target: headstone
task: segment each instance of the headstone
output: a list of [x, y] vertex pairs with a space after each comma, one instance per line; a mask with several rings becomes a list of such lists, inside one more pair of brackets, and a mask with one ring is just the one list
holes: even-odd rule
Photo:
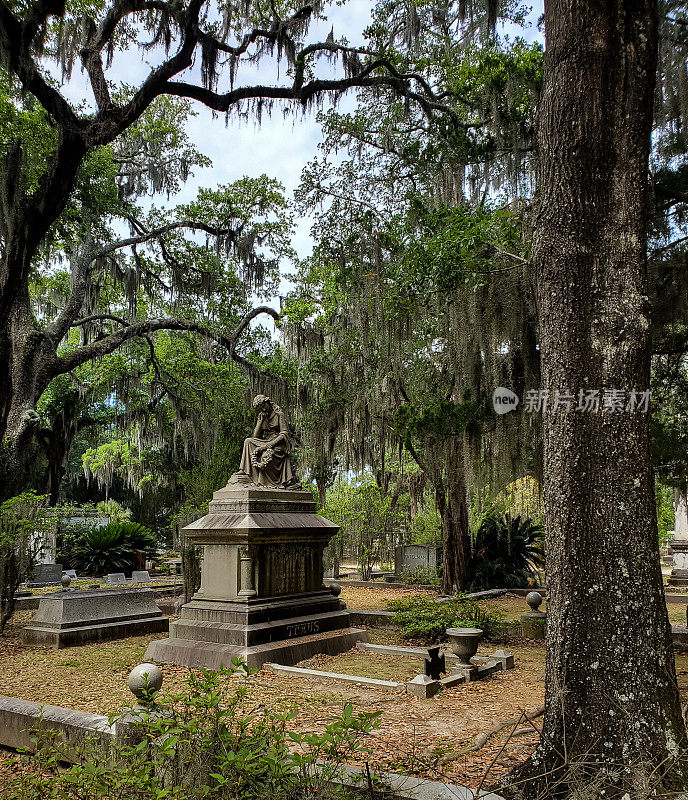
[[428, 657], [424, 659], [425, 669], [425, 674], [434, 680], [439, 680], [442, 673], [446, 673], [445, 655], [440, 653], [440, 646], [428, 648]]
[[688, 586], [688, 539], [675, 539], [672, 542], [672, 557], [673, 567], [668, 582], [669, 586], [684, 587]]
[[126, 578], [124, 573], [110, 573], [106, 575], [106, 583], [109, 585], [119, 585], [126, 584]]
[[438, 564], [438, 554], [439, 548], [429, 545], [400, 545], [395, 548], [395, 575], [399, 577], [405, 572], [420, 569], [436, 569]]
[[169, 621], [156, 606], [153, 590], [149, 588], [120, 588], [76, 591], [62, 591], [42, 596], [39, 606], [30, 624], [21, 630], [21, 638], [24, 643], [59, 648], [82, 645], [96, 641], [149, 634], [168, 630]]
[[27, 587], [36, 587], [44, 585], [56, 584], [60, 584], [63, 572], [62, 568], [62, 564], [52, 563], [46, 563], [42, 564], [37, 564], [34, 568], [31, 578], [27, 583]]
[[132, 583], [136, 584], [149, 583], [151, 580], [151, 576], [147, 570], [140, 571], [132, 571]]

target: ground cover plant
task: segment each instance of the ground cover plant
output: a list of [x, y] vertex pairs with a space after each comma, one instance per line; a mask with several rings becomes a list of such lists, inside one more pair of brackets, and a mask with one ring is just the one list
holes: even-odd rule
[[400, 626], [400, 632], [403, 637], [432, 643], [446, 640], [446, 629], [453, 627], [477, 627], [483, 629], [485, 638], [496, 639], [505, 633], [505, 624], [499, 611], [486, 609], [477, 602], [460, 597], [441, 602], [422, 596], [411, 597], [390, 601], [386, 609], [394, 612], [394, 623]]
[[[354, 712], [351, 704], [346, 704], [338, 717], [320, 733], [297, 733], [286, 726], [296, 713], [279, 711], [250, 699], [248, 683], [220, 680], [235, 673], [250, 674], [238, 660], [233, 667], [220, 673], [204, 670], [189, 673], [183, 689], [154, 698], [152, 692], [134, 719], [126, 743], [114, 745], [107, 758], [103, 758], [103, 745], [94, 739], [67, 745], [56, 735], [40, 730], [35, 731], [36, 755], [22, 762], [22, 767], [2, 792], [6, 800], [89, 800], [103, 797], [124, 799], [147, 798], [174, 800], [251, 800], [263, 797], [297, 800], [350, 797], [354, 794], [337, 779], [347, 758], [365, 756], [364, 738], [375, 728], [380, 712]], [[60, 766], [71, 761], [71, 768]]]

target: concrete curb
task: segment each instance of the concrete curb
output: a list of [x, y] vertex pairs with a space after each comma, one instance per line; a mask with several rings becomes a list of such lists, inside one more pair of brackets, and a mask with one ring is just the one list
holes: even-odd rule
[[359, 684], [376, 688], [382, 688], [397, 691], [405, 691], [405, 684], [399, 682], [376, 679], [360, 676], [328, 672], [304, 668], [285, 666], [269, 662], [265, 662], [262, 667], [279, 675], [297, 675], [305, 677], [310, 677], [330, 679], [339, 681]]
[[102, 740], [103, 744], [109, 746], [115, 739], [115, 725], [110, 723], [108, 717], [91, 713], [48, 705], [6, 696], [0, 696], [0, 745], [14, 749], [27, 749], [33, 752], [34, 746], [30, 729], [42, 729], [48, 731], [58, 731], [63, 742], [70, 744], [88, 737], [95, 737]]

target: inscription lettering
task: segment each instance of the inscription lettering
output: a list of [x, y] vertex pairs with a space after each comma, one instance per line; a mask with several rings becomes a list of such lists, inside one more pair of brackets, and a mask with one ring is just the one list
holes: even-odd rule
[[289, 638], [314, 634], [319, 633], [319, 623], [316, 621], [309, 621], [301, 623], [288, 625], [286, 627], [286, 637]]

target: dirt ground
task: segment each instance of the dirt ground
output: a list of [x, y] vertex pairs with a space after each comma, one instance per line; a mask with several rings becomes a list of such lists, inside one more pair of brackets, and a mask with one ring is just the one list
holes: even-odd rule
[[[355, 711], [383, 711], [379, 726], [368, 738], [370, 766], [412, 775], [477, 787], [490, 766], [489, 785], [527, 757], [537, 741], [536, 732], [507, 741], [509, 729], [497, 735], [476, 753], [462, 754], [478, 735], [497, 723], [534, 709], [544, 701], [544, 646], [516, 641], [505, 645], [482, 643], [478, 655], [488, 655], [500, 646], [515, 654], [516, 668], [467, 685], [446, 690], [430, 700], [420, 700], [406, 694], [329, 680], [276, 675], [265, 670], [247, 679], [249, 700], [259, 707], [267, 705], [284, 710], [292, 708], [297, 712], [290, 725], [301, 731], [321, 731], [340, 714], [345, 703], [352, 703]], [[131, 668], [142, 661], [148, 642], [157, 635], [57, 650], [23, 645], [19, 640], [19, 627], [28, 622], [34, 612], [17, 613], [0, 640], [0, 694], [103, 714], [115, 714], [133, 703], [125, 681]], [[389, 680], [406, 680], [423, 670], [422, 660], [354, 651], [337, 656], [312, 658], [307, 666], [326, 671], [368, 675]], [[351, 608], [382, 608], [390, 598], [418, 590], [346, 587], [341, 594]], [[526, 609], [524, 598], [509, 596], [484, 603], [503, 612], [506, 619], [517, 619]], [[189, 670], [164, 664], [165, 688], [174, 692], [182, 687]], [[682, 696], [688, 695], [688, 654], [676, 657], [677, 676]], [[396, 632], [370, 629], [370, 642], [381, 644], [404, 644]], [[685, 621], [685, 606], [669, 606], [670, 613]], [[236, 677], [223, 679], [229, 682], [243, 680]]]
[[[355, 711], [383, 711], [379, 727], [369, 736], [370, 765], [436, 779], [475, 785], [504, 742], [505, 736], [498, 736], [478, 753], [442, 764], [439, 759], [470, 744], [475, 736], [490, 726], [525, 709], [531, 710], [542, 702], [544, 691], [544, 652], [541, 647], [513, 647], [517, 668], [465, 686], [447, 690], [431, 700], [420, 700], [406, 694], [321, 679], [279, 676], [264, 670], [249, 678], [249, 696], [257, 703], [283, 709], [293, 707], [298, 714], [290, 724], [301, 731], [320, 731], [340, 714], [345, 703], [352, 702]], [[131, 668], [142, 661], [147, 644], [153, 637], [135, 637], [124, 640], [57, 650], [23, 645], [18, 639], [19, 627], [30, 619], [31, 611], [18, 614], [0, 639], [0, 694], [103, 714], [118, 713], [133, 701], [125, 682]], [[311, 666], [329, 671], [357, 674], [353, 668], [368, 663], [366, 671], [403, 681], [422, 671], [422, 660], [352, 653], [312, 659]], [[516, 739], [504, 752], [491, 776], [495, 778], [528, 755], [534, 742], [535, 736]], [[165, 689], [173, 691], [181, 688], [189, 671], [165, 664]], [[394, 632], [370, 630], [371, 642], [403, 644]], [[479, 654], [491, 653], [500, 645], [482, 645]]]
[[355, 587], [343, 585], [340, 599], [344, 601], [350, 609], [365, 610], [384, 610], [390, 600], [413, 596], [422, 595], [432, 598], [439, 596], [437, 591], [415, 587], [401, 588], [387, 587], [383, 584], [379, 587]]

